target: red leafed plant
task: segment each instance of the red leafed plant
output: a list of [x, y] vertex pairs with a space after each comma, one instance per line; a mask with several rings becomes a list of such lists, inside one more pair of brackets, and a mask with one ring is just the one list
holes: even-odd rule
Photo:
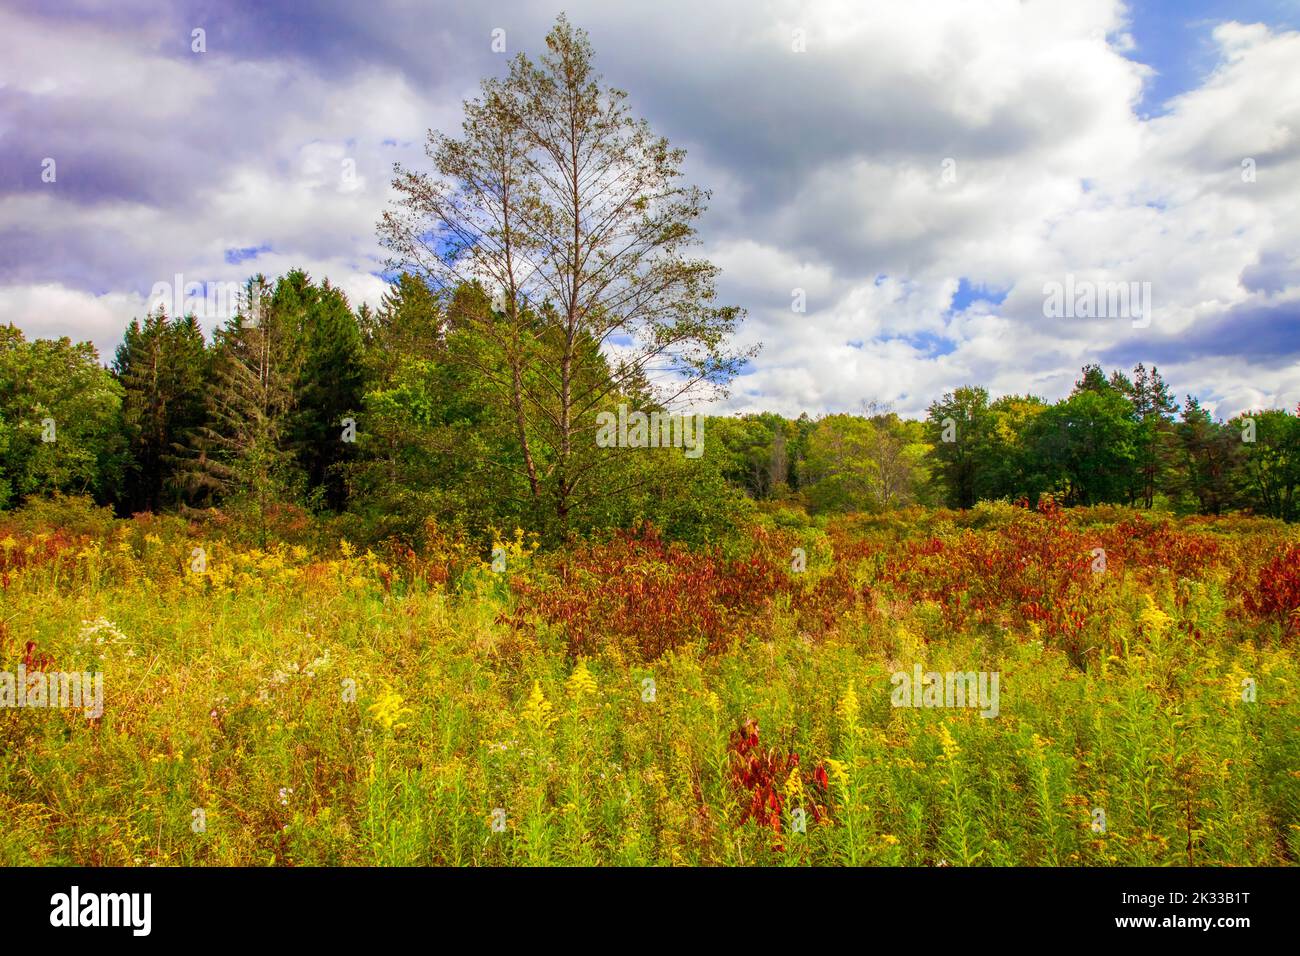
[[824, 767], [817, 765], [809, 780], [800, 769], [800, 758], [796, 752], [761, 746], [759, 739], [759, 727], [756, 720], [750, 718], [730, 736], [731, 783], [744, 795], [742, 814], [736, 825], [741, 827], [752, 819], [758, 825], [769, 829], [778, 836], [783, 833], [783, 812], [786, 800], [785, 784], [792, 772], [798, 774], [804, 794], [803, 807], [818, 823], [828, 813], [824, 802], [829, 792], [828, 778]]
[[628, 644], [645, 660], [653, 660], [669, 649], [702, 640], [710, 650], [721, 650], [763, 614], [775, 593], [789, 586], [789, 575], [767, 555], [759, 552], [732, 562], [709, 550], [692, 551], [679, 543], [666, 542], [652, 526], [646, 525], [617, 535], [609, 543], [580, 545], [567, 553], [554, 569], [556, 580], [545, 586], [519, 580], [511, 582], [520, 598], [520, 609], [564, 628], [572, 654], [588, 653], [609, 639]]
[[53, 665], [54, 661], [51, 655], [39, 651], [35, 641], [28, 640], [25, 645], [24, 668], [30, 672], [45, 671]]
[[1288, 636], [1295, 637], [1300, 636], [1300, 545], [1295, 545], [1276, 557], [1261, 569], [1255, 587], [1245, 595], [1244, 604], [1249, 611], [1259, 616], [1275, 618], [1283, 622]]

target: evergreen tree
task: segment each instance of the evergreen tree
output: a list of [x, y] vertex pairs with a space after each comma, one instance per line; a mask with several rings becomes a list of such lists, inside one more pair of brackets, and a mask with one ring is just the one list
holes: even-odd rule
[[344, 462], [353, 458], [352, 430], [345, 431], [344, 419], [354, 418], [361, 407], [364, 388], [363, 351], [360, 327], [344, 295], [326, 280], [318, 290], [309, 286], [299, 294], [305, 307], [301, 316], [301, 360], [296, 374], [294, 412], [289, 438], [299, 464], [306, 475], [309, 487], [322, 495], [325, 504], [338, 511], [346, 502]]
[[1135, 459], [1136, 469], [1129, 502], [1134, 503], [1140, 500], [1144, 508], [1152, 508], [1157, 487], [1162, 483], [1162, 469], [1167, 457], [1163, 450], [1172, 437], [1173, 418], [1177, 411], [1177, 404], [1155, 366], [1148, 371], [1142, 362], [1134, 367], [1134, 376], [1131, 381], [1117, 372], [1112, 378], [1112, 384], [1117, 386], [1130, 401], [1137, 426], [1135, 441]]
[[440, 297], [418, 276], [402, 272], [383, 297], [378, 311], [372, 313], [365, 307], [358, 320], [362, 336], [368, 370], [376, 382], [388, 383], [402, 361], [434, 359], [444, 350], [447, 321]]
[[276, 318], [265, 279], [259, 275], [248, 282], [240, 312], [218, 331], [214, 343], [214, 378], [208, 398], [208, 422], [196, 435], [179, 481], [188, 493], [195, 496], [220, 496], [256, 512], [261, 540], [265, 542], [268, 515], [277, 502], [291, 497], [299, 484], [285, 437], [288, 416], [294, 402], [291, 358], [295, 350], [292, 328]]
[[205, 388], [208, 371], [208, 352], [201, 328], [193, 316], [170, 320], [161, 308], [155, 313], [147, 314], [143, 323], [133, 319], [116, 354], [113, 370], [124, 389], [123, 416], [131, 455], [124, 479], [122, 506], [130, 512], [142, 510], [159, 511], [166, 489], [175, 489], [176, 448], [188, 446], [206, 418]]
[[1170, 488], [1183, 498], [1193, 500], [1200, 513], [1218, 515], [1231, 508], [1235, 500], [1233, 477], [1242, 453], [1241, 436], [1213, 419], [1195, 397], [1188, 395], [1180, 421], [1175, 430], [1180, 468]]

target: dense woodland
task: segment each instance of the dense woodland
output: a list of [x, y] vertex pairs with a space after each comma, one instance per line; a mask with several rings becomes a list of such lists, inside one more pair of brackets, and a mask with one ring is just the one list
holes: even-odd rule
[[[1067, 505], [1112, 503], [1184, 513], [1223, 514], [1237, 509], [1295, 521], [1300, 477], [1300, 417], [1278, 410], [1257, 411], [1228, 421], [1215, 420], [1192, 396], [1177, 404], [1156, 369], [1138, 365], [1130, 375], [1087, 366], [1069, 397], [1052, 404], [1030, 395], [991, 398], [984, 387], [965, 386], [934, 401], [924, 422], [881, 411], [789, 419], [772, 413], [706, 418], [704, 456], [692, 461], [678, 449], [597, 449], [590, 427], [574, 445], [574, 468], [587, 477], [569, 495], [568, 514], [559, 515], [545, 421], [538, 420], [531, 452], [539, 468], [538, 492], [532, 493], [510, 403], [499, 398], [501, 372], [476, 325], [495, 321], [483, 289], [470, 283], [441, 295], [416, 276], [402, 275], [378, 310], [352, 309], [340, 291], [297, 270], [271, 284], [260, 276], [250, 281], [244, 308], [207, 342], [196, 320], [156, 312], [130, 324], [110, 368], [103, 368], [89, 343], [26, 339], [16, 327], [0, 328], [0, 503], [13, 508], [33, 494], [87, 494], [121, 513], [218, 507], [246, 512], [263, 523], [277, 508], [350, 516], [364, 535], [418, 542], [427, 522], [479, 536], [493, 529], [530, 528], [549, 540], [649, 520], [688, 542], [717, 539], [755, 502], [790, 499], [815, 514], [886, 510], [915, 504], [969, 507], [982, 500], [1036, 501], [1046, 494]], [[612, 389], [608, 364], [592, 346], [585, 367], [607, 389], [602, 409], [622, 401], [641, 409], [657, 408], [650, 390]]]

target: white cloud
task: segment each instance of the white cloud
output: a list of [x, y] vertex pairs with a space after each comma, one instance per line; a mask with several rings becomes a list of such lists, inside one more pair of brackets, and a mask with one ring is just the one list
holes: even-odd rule
[[[836, 411], [879, 399], [910, 415], [960, 383], [1059, 398], [1088, 361], [1117, 365], [1156, 358], [1177, 392], [1194, 391], [1225, 415], [1255, 404], [1293, 407], [1300, 399], [1300, 334], [1268, 336], [1267, 347], [1232, 336], [1229, 316], [1258, 323], [1294, 319], [1300, 296], [1300, 35], [1232, 22], [1213, 29], [1221, 63], [1209, 77], [1145, 121], [1136, 110], [1153, 68], [1123, 55], [1143, 53], [1122, 4], [1109, 0], [1067, 4], [952, 0], [915, 6], [850, 2], [697, 3], [678, 0], [634, 9], [581, 0], [568, 6], [572, 21], [589, 30], [606, 78], [630, 90], [633, 107], [689, 152], [688, 171], [715, 196], [703, 225], [704, 251], [723, 267], [722, 297], [750, 310], [740, 344], [763, 341], [766, 348], [720, 410]], [[374, 305], [383, 290], [374, 223], [386, 204], [392, 160], [419, 160], [426, 126], [453, 132], [479, 76], [504, 69], [505, 58], [491, 55], [483, 17], [448, 8], [437, 24], [400, 5], [361, 19], [341, 8], [297, 31], [283, 52], [267, 45], [267, 24], [209, 23], [209, 54], [174, 55], [193, 18], [178, 12], [125, 27], [0, 13], [0, 55], [11, 67], [0, 103], [11, 102], [17, 160], [26, 169], [46, 154], [60, 157], [60, 183], [44, 189], [26, 172], [22, 188], [0, 193], [0, 317], [34, 334], [90, 338], [109, 351], [153, 284], [179, 272], [202, 281], [232, 281], [300, 266]], [[1042, 286], [1066, 276], [1151, 283], [1156, 314], [1148, 329], [1120, 320], [1044, 319]], [[502, 6], [510, 50], [535, 50], [556, 11], [547, 3]], [[948, 306], [961, 278], [1007, 295], [952, 314]], [[254, 258], [231, 264], [226, 250], [267, 248]], [[789, 48], [793, 29], [807, 30], [807, 53]], [[807, 292], [807, 314], [789, 309], [795, 288]], [[1242, 160], [1254, 161], [1255, 181], [1242, 180]]]

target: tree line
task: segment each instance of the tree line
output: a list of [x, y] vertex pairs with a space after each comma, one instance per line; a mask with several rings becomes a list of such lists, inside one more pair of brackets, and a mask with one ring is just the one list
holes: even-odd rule
[[594, 415], [616, 400], [647, 411], [662, 408], [648, 384], [612, 383], [617, 371], [593, 340], [583, 350], [580, 381], [606, 395], [574, 429], [568, 474], [590, 476], [568, 488], [562, 509], [547, 433], [554, 421], [525, 414], [541, 494], [535, 497], [514, 408], [501, 396], [510, 381], [509, 358], [482, 326], [509, 321], [474, 282], [441, 293], [410, 273], [399, 276], [377, 309], [352, 308], [340, 289], [295, 270], [271, 283], [259, 275], [248, 281], [241, 309], [207, 340], [194, 316], [169, 317], [161, 308], [128, 325], [110, 368], [103, 367], [90, 343], [25, 338], [15, 326], [0, 327], [0, 507], [13, 507], [29, 496], [57, 492], [86, 494], [124, 514], [217, 507], [246, 511], [263, 527], [273, 509], [289, 504], [317, 513], [352, 513], [379, 537], [415, 537], [428, 521], [475, 530], [524, 526], [552, 538], [651, 519], [681, 538], [715, 539], [754, 501], [796, 500], [815, 513], [876, 512], [916, 504], [968, 508], [985, 499], [1034, 502], [1048, 494], [1067, 506], [1109, 503], [1181, 513], [1222, 514], [1236, 509], [1296, 521], [1300, 463], [1300, 416], [1272, 408], [1218, 421], [1191, 395], [1179, 406], [1157, 370], [1140, 364], [1129, 374], [1086, 366], [1070, 395], [1052, 404], [1030, 394], [991, 398], [982, 386], [959, 387], [931, 404], [923, 421], [880, 410], [791, 419], [772, 413], [708, 417], [704, 424], [705, 455], [693, 460], [674, 448], [597, 448]]
[[211, 508], [246, 513], [264, 539], [274, 516], [289, 507], [351, 519], [360, 535], [418, 541], [431, 525], [483, 535], [520, 526], [550, 542], [650, 519], [672, 537], [705, 542], [725, 536], [757, 501], [797, 497], [813, 512], [879, 511], [915, 504], [967, 508], [982, 500], [1056, 498], [1068, 505], [1105, 503], [1219, 514], [1237, 508], [1294, 521], [1300, 466], [1300, 418], [1276, 409], [1218, 422], [1190, 395], [1180, 409], [1155, 368], [1109, 375], [1088, 365], [1070, 396], [1053, 404], [1033, 396], [991, 397], [981, 386], [960, 387], [931, 405], [925, 420], [908, 420], [886, 409], [792, 420], [773, 414], [708, 418], [700, 459], [671, 448], [598, 448], [596, 416], [621, 406], [644, 412], [675, 413], [722, 393], [755, 352], [730, 345], [744, 310], [716, 301], [717, 266], [696, 254], [697, 226], [709, 194], [682, 181], [683, 154], [629, 112], [625, 95], [595, 73], [589, 38], [560, 17], [536, 62], [521, 54], [465, 104], [460, 136], [429, 131], [425, 169], [394, 168], [394, 201], [377, 224], [393, 281], [378, 308], [353, 308], [339, 288], [299, 271], [247, 281], [237, 311], [207, 340], [196, 317], [154, 310], [129, 325], [108, 369], [88, 343], [26, 339], [16, 327], [0, 328], [0, 508], [52, 491], [89, 495], [123, 513]]
[[[542, 322], [523, 308], [520, 318], [506, 317], [477, 282], [435, 292], [422, 278], [403, 273], [376, 308], [352, 308], [342, 291], [297, 269], [273, 282], [259, 275], [247, 282], [239, 311], [206, 340], [195, 316], [170, 317], [160, 308], [129, 325], [108, 369], [89, 343], [26, 338], [15, 326], [0, 327], [0, 507], [14, 507], [29, 497], [57, 492], [88, 495], [123, 514], [220, 507], [243, 515], [264, 534], [276, 512], [288, 506], [317, 514], [350, 514], [372, 537], [417, 540], [428, 522], [478, 533], [523, 526], [549, 539], [650, 519], [682, 538], [713, 538], [734, 524], [740, 502], [709, 457], [688, 459], [679, 448], [596, 448], [594, 416], [610, 402], [648, 411], [665, 408], [643, 381], [621, 377], [593, 340], [581, 342], [573, 386], [607, 396], [573, 424], [564, 480], [557, 475], [553, 407], [517, 413], [503, 393], [511, 379], [510, 355], [499, 343], [502, 324]], [[543, 336], [531, 347], [552, 356], [561, 349]]]
[[771, 413], [711, 421], [709, 451], [723, 456], [723, 475], [755, 499], [798, 496], [815, 512], [877, 511], [912, 504], [969, 508], [981, 501], [1002, 500], [1033, 505], [1046, 494], [1065, 506], [1115, 504], [1187, 514], [1221, 514], [1238, 510], [1293, 521], [1300, 517], [1300, 415], [1277, 409], [1244, 412], [1227, 421], [1217, 419], [1191, 394], [1180, 407], [1157, 369], [1139, 362], [1130, 375], [1118, 370], [1107, 376], [1097, 364], [1085, 366], [1070, 395], [1053, 404], [1033, 395], [1009, 395], [991, 399], [987, 388], [962, 386], [932, 402], [923, 421], [871, 409], [862, 415], [801, 416], [794, 421]]

